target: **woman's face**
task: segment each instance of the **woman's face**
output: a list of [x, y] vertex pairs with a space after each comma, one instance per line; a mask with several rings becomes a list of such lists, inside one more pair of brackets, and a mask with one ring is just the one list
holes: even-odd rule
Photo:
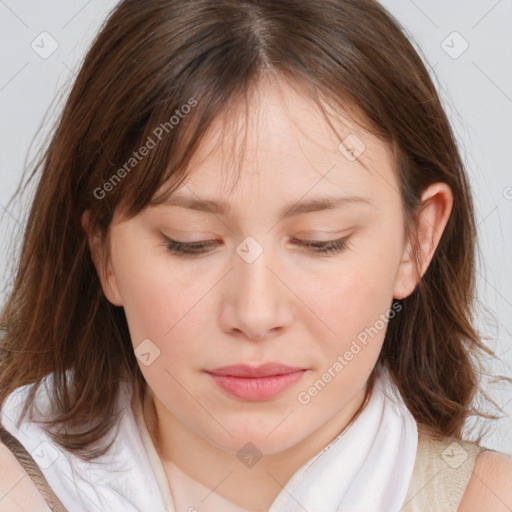
[[[361, 403], [367, 380], [377, 360], [385, 335], [387, 319], [402, 313], [391, 308], [393, 297], [402, 298], [412, 292], [415, 284], [407, 251], [399, 186], [386, 145], [349, 121], [339, 130], [348, 149], [339, 149], [339, 141], [313, 105], [281, 81], [281, 88], [260, 85], [247, 127], [238, 126], [239, 135], [248, 129], [239, 185], [233, 189], [225, 171], [232, 162], [231, 155], [242, 156], [219, 118], [191, 165], [191, 176], [172, 197], [181, 203], [150, 206], [127, 222], [116, 213], [111, 229], [111, 257], [103, 287], [110, 301], [124, 307], [139, 366], [162, 412], [201, 439], [232, 453], [251, 441], [264, 455], [284, 450], [306, 439], [325, 425], [339, 423]], [[228, 365], [257, 365], [276, 363], [302, 369], [284, 386], [285, 377], [260, 380], [237, 378], [216, 379], [209, 372]], [[206, 243], [191, 255], [175, 253], [167, 244], [167, 238], [186, 244]], [[321, 243], [344, 240], [330, 252], [322, 252]], [[189, 201], [211, 208], [209, 212], [185, 207]], [[319, 247], [298, 245], [300, 240], [314, 242]], [[322, 204], [327, 197], [333, 202], [331, 209]], [[221, 381], [232, 387], [232, 392], [221, 386]]]

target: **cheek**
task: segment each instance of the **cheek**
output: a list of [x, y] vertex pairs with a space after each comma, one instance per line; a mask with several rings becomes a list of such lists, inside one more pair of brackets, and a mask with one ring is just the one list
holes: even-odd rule
[[312, 307], [328, 327], [329, 332], [317, 320], [315, 333], [316, 354], [320, 354], [315, 374], [307, 385], [303, 387], [298, 399], [301, 404], [307, 404], [314, 401], [319, 409], [318, 415], [329, 406], [325, 404], [339, 404], [355, 395], [362, 389], [377, 361], [381, 351], [389, 319], [396, 314], [391, 308], [392, 300], [392, 290], [388, 279], [383, 279], [381, 274], [372, 272], [371, 266], [361, 265], [342, 276], [338, 279], [337, 286], [328, 285], [325, 292], [318, 293], [316, 304]]
[[114, 263], [116, 270], [116, 277], [133, 344], [136, 348], [143, 340], [150, 339], [163, 354], [172, 350], [176, 352], [180, 350], [180, 340], [193, 340], [200, 334], [200, 323], [190, 319], [201, 315], [201, 298], [204, 294], [204, 284], [181, 271], [163, 251], [155, 255], [155, 250], [148, 244], [149, 249], [144, 249], [144, 243], [136, 246], [125, 245], [122, 255]]
[[372, 315], [391, 304], [394, 279], [397, 268], [397, 259], [393, 255], [379, 251], [373, 254], [363, 254], [355, 255], [349, 264], [340, 266], [338, 271], [325, 282], [325, 286], [318, 294], [318, 300], [326, 306], [329, 317], [334, 318], [339, 317], [340, 321], [344, 321], [348, 318], [372, 320]]
[[382, 344], [390, 316], [393, 299], [393, 285], [399, 259], [399, 243], [396, 236], [387, 241], [382, 238], [374, 243], [362, 244], [344, 262], [328, 273], [315, 285], [304, 283], [303, 296], [308, 297], [307, 304], [323, 322], [317, 322], [316, 333], [320, 328], [325, 335], [316, 338], [323, 341], [324, 347], [332, 359], [334, 355], [350, 350], [357, 351], [357, 344], [364, 349], [359, 352], [358, 360], [368, 359], [369, 363], [378, 357]]
[[180, 408], [190, 407], [190, 398], [179, 383], [185, 380], [183, 376], [186, 372], [199, 367], [203, 361], [200, 354], [205, 349], [199, 345], [204, 334], [202, 319], [207, 317], [201, 297], [205, 294], [204, 285], [200, 281], [175, 270], [170, 264], [170, 259], [164, 257], [147, 257], [148, 265], [137, 264], [143, 255], [135, 250], [130, 257], [125, 256], [119, 266], [118, 281], [131, 338], [134, 347], [138, 365], [145, 379], [159, 398], [173, 395], [173, 407]]

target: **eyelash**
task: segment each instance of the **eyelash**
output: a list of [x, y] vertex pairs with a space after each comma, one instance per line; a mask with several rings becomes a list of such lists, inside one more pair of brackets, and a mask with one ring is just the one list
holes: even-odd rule
[[[165, 244], [170, 251], [176, 254], [186, 256], [192, 256], [205, 254], [207, 249], [215, 246], [218, 242], [212, 241], [189, 243], [182, 243], [164, 236]], [[329, 241], [316, 241], [293, 239], [296, 244], [302, 247], [312, 248], [312, 252], [327, 255], [333, 255], [341, 252], [347, 247], [346, 238]]]

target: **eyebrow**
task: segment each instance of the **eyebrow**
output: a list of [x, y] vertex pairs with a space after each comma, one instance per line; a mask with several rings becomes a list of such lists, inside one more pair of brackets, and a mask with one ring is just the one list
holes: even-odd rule
[[[359, 196], [325, 196], [306, 200], [301, 200], [284, 206], [280, 212], [279, 218], [288, 218], [307, 213], [336, 209], [347, 204], [357, 204], [374, 206], [372, 202], [367, 198]], [[228, 203], [221, 201], [217, 201], [205, 198], [205, 199], [175, 193], [158, 202], [158, 205], [177, 206], [188, 209], [219, 215], [229, 215], [230, 207]]]

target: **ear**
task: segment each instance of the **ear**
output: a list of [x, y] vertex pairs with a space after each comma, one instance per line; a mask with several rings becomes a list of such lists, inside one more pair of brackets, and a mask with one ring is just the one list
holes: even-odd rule
[[105, 240], [99, 233], [93, 232], [90, 228], [90, 210], [85, 210], [82, 215], [81, 220], [82, 227], [86, 233], [92, 260], [95, 266], [104, 294], [111, 303], [117, 306], [122, 306], [122, 303], [117, 280], [113, 271], [108, 251], [105, 252]]
[[398, 270], [394, 288], [394, 299], [404, 299], [412, 293], [427, 269], [431, 261], [450, 216], [453, 204], [453, 194], [451, 188], [445, 183], [433, 183], [423, 191], [421, 198], [421, 205], [416, 216], [416, 230], [420, 264], [419, 275], [413, 257], [414, 231], [406, 244]]

